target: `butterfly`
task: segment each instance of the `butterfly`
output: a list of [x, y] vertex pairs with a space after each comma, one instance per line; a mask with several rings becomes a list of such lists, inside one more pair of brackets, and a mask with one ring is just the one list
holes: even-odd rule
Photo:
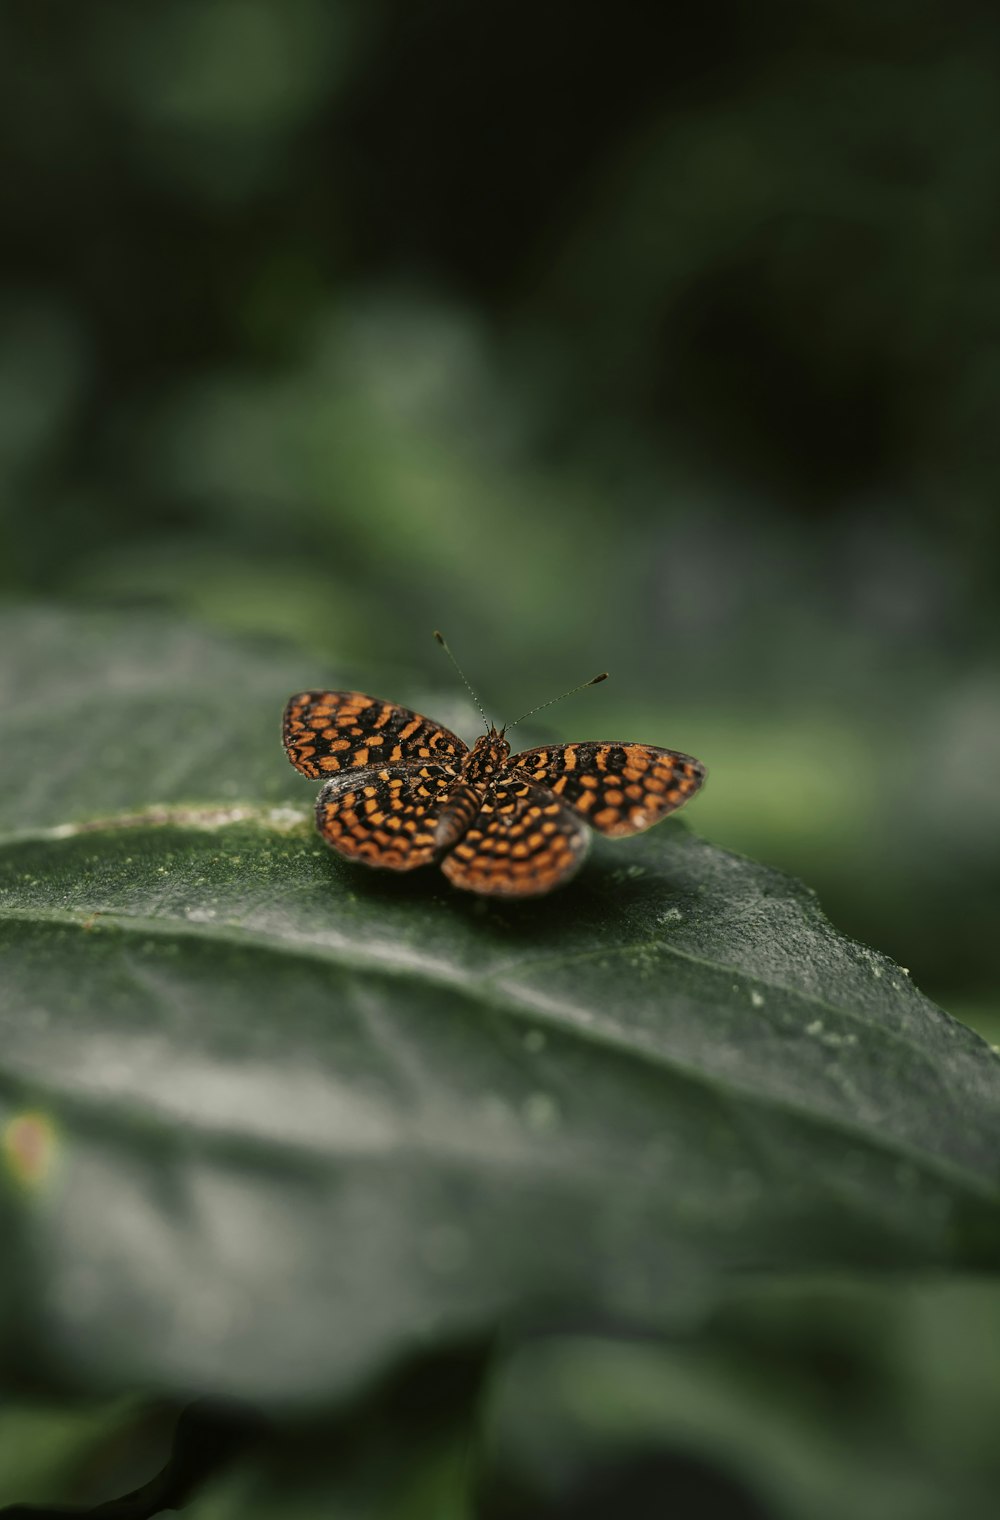
[[505, 729], [492, 726], [470, 747], [443, 725], [402, 706], [357, 691], [311, 691], [292, 696], [283, 715], [283, 741], [290, 762], [306, 777], [326, 780], [316, 803], [317, 828], [327, 844], [349, 860], [400, 872], [436, 862], [454, 887], [488, 895], [527, 897], [544, 894], [569, 880], [581, 866], [589, 843], [588, 827], [613, 838], [642, 832], [686, 803], [701, 788], [707, 772], [700, 761], [676, 751], [643, 744], [587, 741], [535, 748], [512, 755]]

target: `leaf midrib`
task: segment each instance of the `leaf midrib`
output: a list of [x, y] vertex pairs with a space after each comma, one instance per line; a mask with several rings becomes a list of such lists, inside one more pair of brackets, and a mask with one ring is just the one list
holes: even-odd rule
[[[89, 934], [112, 929], [118, 933], [169, 940], [217, 940], [256, 953], [285, 959], [290, 953], [347, 971], [393, 975], [416, 975], [426, 982], [462, 992], [480, 992], [493, 1007], [565, 1035], [576, 1035], [632, 1060], [655, 1065], [730, 1102], [734, 1098], [766, 1110], [784, 1113], [809, 1127], [836, 1131], [869, 1148], [910, 1162], [1000, 1206], [1000, 1186], [946, 1158], [929, 1153], [895, 1137], [889, 1138], [853, 1123], [839, 1115], [823, 1113], [782, 1096], [742, 1086], [633, 1039], [626, 1040], [607, 1028], [581, 1023], [568, 1024], [505, 988], [493, 986], [491, 977], [449, 976], [419, 963], [396, 969], [375, 958], [362, 966], [338, 949], [306, 940], [291, 942], [278, 936], [221, 925], [205, 925], [97, 910], [0, 910], [0, 919], [71, 928]], [[100, 929], [85, 928], [81, 920], [92, 916], [99, 911]], [[80, 1094], [69, 1094], [79, 1102]]]
[[[400, 975], [415, 973], [431, 979], [438, 975], [444, 983], [461, 987], [485, 985], [496, 977], [527, 967], [557, 966], [579, 960], [604, 958], [646, 951], [655, 951], [736, 979], [749, 991], [766, 988], [790, 997], [805, 1009], [813, 1009], [871, 1030], [873, 1019], [851, 1007], [830, 1002], [814, 992], [777, 980], [755, 975], [728, 961], [713, 961], [663, 939], [650, 937], [616, 945], [569, 949], [553, 954], [520, 957], [495, 968], [488, 980], [463, 971], [450, 979], [441, 970], [419, 961], [402, 964], [373, 957], [358, 969], [374, 969]], [[124, 912], [91, 907], [68, 911], [64, 920], [57, 918], [59, 911], [0, 907], [0, 923], [5, 919], [71, 922], [98, 914], [103, 921], [144, 922], [153, 933], [162, 921]], [[277, 947], [294, 945], [297, 950], [308, 948], [312, 953], [344, 966], [339, 949], [308, 938], [285, 938], [256, 929], [252, 932], [239, 930], [241, 945], [259, 939]], [[921, 1043], [907, 1034], [880, 1024], [878, 1034], [886, 1043], [895, 1044], [927, 1062], [927, 1054]], [[223, 927], [217, 924], [200, 926], [172, 916], [168, 921], [177, 931], [208, 938], [224, 938]], [[28, 842], [60, 842], [67, 837], [59, 828], [40, 834], [0, 837], [0, 853], [7, 845]], [[114, 827], [149, 825], [149, 818], [133, 815]], [[925, 999], [921, 999], [923, 1010], [939, 1011]], [[1000, 1060], [987, 1042], [981, 1041], [986, 1052]], [[914, 997], [922, 996], [911, 983], [910, 991]]]
[[[82, 834], [113, 833], [120, 829], [171, 826], [175, 813], [178, 826], [217, 831], [236, 824], [248, 823], [287, 839], [296, 829], [276, 828], [270, 815], [282, 808], [233, 803], [227, 808], [191, 807], [173, 804], [164, 809], [151, 808], [141, 812], [0, 836], [0, 851], [28, 843], [59, 843]], [[738, 979], [748, 989], [763, 987], [781, 992], [804, 1005], [870, 1029], [871, 1018], [847, 1006], [835, 1004], [810, 991], [779, 981], [755, 976], [728, 962], [710, 960], [662, 939], [648, 938], [619, 945], [562, 951], [557, 954], [523, 958], [508, 963], [508, 968], [535, 967], [651, 949]], [[924, 1058], [926, 1054], [919, 1042], [896, 1030], [878, 1026], [882, 1037]], [[192, 817], [198, 813], [210, 817], [239, 808], [243, 816], [220, 823], [192, 823]], [[404, 967], [378, 962], [376, 968], [401, 974], [412, 971], [434, 974], [425, 964], [413, 963]], [[36, 911], [0, 908], [0, 921]], [[111, 919], [114, 912], [91, 908], [78, 910], [81, 917], [98, 912], [103, 919]], [[198, 926], [173, 918], [170, 923], [194, 933]], [[254, 932], [275, 945], [287, 943], [277, 936]], [[319, 950], [327, 948], [310, 939], [296, 942]], [[122, 920], [139, 921], [139, 916], [118, 912]], [[456, 977], [455, 985], [465, 985], [476, 979]], [[210, 937], [219, 930], [208, 926], [203, 932]], [[984, 1041], [984, 1048], [993, 1055], [992, 1048]], [[918, 990], [911, 985], [910, 991], [918, 997]], [[935, 1006], [924, 1000], [928, 1009]]]

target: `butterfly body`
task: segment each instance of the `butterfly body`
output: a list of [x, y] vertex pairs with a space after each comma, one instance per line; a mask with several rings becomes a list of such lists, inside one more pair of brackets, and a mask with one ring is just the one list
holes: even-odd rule
[[410, 710], [361, 693], [313, 691], [293, 696], [286, 709], [282, 734], [289, 759], [305, 776], [326, 780], [317, 800], [317, 826], [325, 841], [345, 857], [368, 865], [399, 871], [437, 862], [454, 886], [488, 895], [537, 896], [568, 880], [581, 865], [589, 843], [588, 827], [610, 836], [639, 833], [682, 805], [702, 786], [706, 771], [699, 761], [678, 752], [645, 745], [590, 742], [542, 747], [512, 755], [503, 731], [492, 727], [470, 748], [446, 728]]

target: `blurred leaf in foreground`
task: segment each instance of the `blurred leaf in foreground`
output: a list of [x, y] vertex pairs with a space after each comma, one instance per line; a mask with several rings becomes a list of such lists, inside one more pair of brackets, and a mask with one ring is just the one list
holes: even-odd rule
[[[489, 1520], [534, 1520], [564, 1514], [590, 1515], [584, 1500], [611, 1477], [627, 1482], [641, 1475], [662, 1509], [634, 1509], [639, 1516], [690, 1512], [680, 1504], [694, 1481], [744, 1499], [746, 1516], [764, 1514], [778, 1520], [893, 1520], [988, 1520], [995, 1514], [1000, 1468], [994, 1433], [1000, 1400], [1000, 1287], [995, 1280], [873, 1282], [835, 1280], [776, 1283], [762, 1290], [738, 1292], [714, 1308], [697, 1334], [668, 1343], [582, 1334], [521, 1344], [499, 1365], [484, 1421], [482, 1486]], [[742, 1518], [735, 1496], [718, 1513]]]

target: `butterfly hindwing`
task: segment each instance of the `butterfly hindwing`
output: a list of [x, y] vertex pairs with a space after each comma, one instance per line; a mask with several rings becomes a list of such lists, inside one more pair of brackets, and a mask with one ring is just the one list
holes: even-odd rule
[[546, 786], [598, 831], [609, 836], [630, 835], [648, 828], [687, 802], [702, 787], [707, 771], [700, 761], [682, 753], [653, 746], [627, 743], [582, 742], [542, 747], [512, 756], [511, 765], [537, 783]]
[[458, 760], [468, 752], [466, 744], [443, 726], [404, 707], [353, 691], [308, 691], [292, 697], [286, 706], [283, 722], [283, 740], [290, 762], [304, 775], [317, 779], [355, 769], [391, 765], [419, 765], [432, 761]]
[[435, 834], [444, 805], [456, 784], [456, 773], [450, 767], [432, 764], [419, 767], [398, 766], [345, 772], [331, 779], [321, 790], [316, 805], [317, 826], [325, 841], [345, 857], [365, 864], [402, 871], [432, 862], [441, 850]]
[[535, 785], [520, 774], [507, 772], [492, 786], [467, 831], [441, 862], [442, 870], [454, 886], [483, 894], [525, 897], [543, 894], [570, 878], [581, 865], [589, 843], [586, 830], [579, 819], [546, 788]]

